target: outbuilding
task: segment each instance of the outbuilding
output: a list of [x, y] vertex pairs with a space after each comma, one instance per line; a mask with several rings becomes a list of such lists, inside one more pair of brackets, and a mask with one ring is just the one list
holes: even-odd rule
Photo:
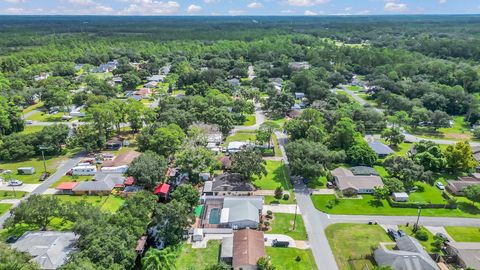
[[409, 195], [407, 193], [403, 192], [396, 192], [392, 194], [392, 196], [394, 200], [394, 201], [399, 202], [407, 202], [409, 198]]
[[17, 168], [17, 170], [18, 174], [23, 175], [31, 175], [35, 173], [35, 168], [33, 167], [19, 167], [21, 168]]

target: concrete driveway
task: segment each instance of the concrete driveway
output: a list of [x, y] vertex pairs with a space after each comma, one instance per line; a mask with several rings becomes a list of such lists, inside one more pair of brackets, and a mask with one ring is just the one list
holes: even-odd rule
[[[280, 204], [276, 205], [264, 205], [263, 207], [263, 211], [262, 211], [265, 215], [269, 210], [272, 211], [274, 213], [282, 213], [295, 214], [295, 211], [296, 205], [292, 204]], [[297, 214], [300, 214], [300, 209], [301, 208], [297, 207]]]
[[10, 186], [9, 187], [7, 183], [0, 183], [0, 190], [5, 191], [13, 191], [13, 189], [16, 191], [28, 192], [32, 192], [33, 191], [41, 185], [42, 184], [24, 184], [21, 186], [16, 186], [14, 187]]

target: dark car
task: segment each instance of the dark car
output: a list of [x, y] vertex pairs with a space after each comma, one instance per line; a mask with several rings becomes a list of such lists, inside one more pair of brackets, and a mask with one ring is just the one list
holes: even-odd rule
[[436, 236], [443, 239], [445, 243], [446, 242], [449, 242], [449, 240], [447, 236], [445, 234], [441, 233], [437, 233]]
[[397, 241], [398, 238], [400, 237], [397, 231], [393, 229], [389, 229], [388, 228], [387, 233], [392, 239], [392, 240]]
[[45, 181], [50, 175], [50, 174], [49, 172], [45, 172], [40, 176], [39, 180], [41, 181]]
[[9, 236], [8, 238], [6, 238], [5, 242], [10, 244], [15, 243], [18, 239], [19, 237], [13, 235]]
[[287, 248], [289, 246], [289, 242], [287, 241], [279, 241], [276, 239], [275, 238], [272, 242], [272, 247], [283, 247]]
[[406, 233], [402, 230], [398, 230], [397, 232], [400, 238], [401, 237], [406, 236]]

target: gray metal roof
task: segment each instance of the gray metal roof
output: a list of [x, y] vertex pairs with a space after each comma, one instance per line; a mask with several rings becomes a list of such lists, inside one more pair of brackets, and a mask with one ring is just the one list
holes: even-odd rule
[[379, 141], [373, 141], [368, 143], [368, 144], [372, 149], [373, 151], [379, 155], [386, 155], [394, 153], [394, 151], [388, 146], [384, 144]]
[[123, 184], [125, 177], [122, 173], [97, 173], [94, 177], [96, 181], [81, 181], [71, 190], [76, 191], [110, 191], [114, 188], [116, 184]]
[[233, 236], [228, 236], [230, 237], [224, 237], [222, 240], [221, 249], [220, 258], [232, 258], [233, 256]]
[[354, 175], [379, 175], [377, 171], [373, 168], [368, 166], [354, 166], [356, 167], [351, 167], [350, 170]]
[[73, 232], [40, 231], [42, 232], [27, 232], [12, 245], [13, 248], [23, 252], [28, 252], [33, 258], [31, 259], [39, 265], [41, 269], [57, 269], [66, 262], [69, 253], [74, 250], [74, 245], [78, 238]]
[[224, 199], [223, 209], [227, 208], [229, 209], [228, 216], [228, 222], [233, 222], [245, 220], [249, 220], [254, 221], [258, 223], [259, 221], [259, 213], [263, 208], [263, 197], [228, 197]]

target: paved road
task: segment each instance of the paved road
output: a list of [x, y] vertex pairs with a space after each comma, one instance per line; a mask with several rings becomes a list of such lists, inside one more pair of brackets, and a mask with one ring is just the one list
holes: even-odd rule
[[[80, 152], [72, 158], [68, 159], [63, 165], [58, 168], [56, 172], [47, 179], [39, 186], [32, 191], [32, 192], [27, 194], [22, 200], [24, 200], [33, 194], [43, 194], [51, 185], [57, 181], [84, 158], [85, 158], [85, 152]], [[2, 229], [5, 221], [11, 214], [8, 212], [1, 216], [0, 217], [0, 229]], [[21, 200], [12, 206], [12, 208], [16, 207], [20, 202]]]
[[235, 126], [232, 132], [232, 133], [236, 133], [237, 131], [256, 130], [260, 127], [261, 124], [265, 122], [266, 118], [261, 108], [261, 107], [260, 103], [256, 103], [255, 106], [255, 112], [256, 122], [254, 125], [250, 126]]
[[[376, 216], [354, 215], [330, 215], [322, 213], [317, 211], [326, 224], [345, 223], [367, 223], [370, 221], [376, 221], [380, 224], [397, 225], [404, 225], [408, 222], [409, 224], [413, 224], [417, 221], [417, 216]], [[419, 222], [420, 225], [431, 226], [465, 226], [480, 227], [480, 219], [476, 218], [447, 217], [427, 217], [421, 216]]]

